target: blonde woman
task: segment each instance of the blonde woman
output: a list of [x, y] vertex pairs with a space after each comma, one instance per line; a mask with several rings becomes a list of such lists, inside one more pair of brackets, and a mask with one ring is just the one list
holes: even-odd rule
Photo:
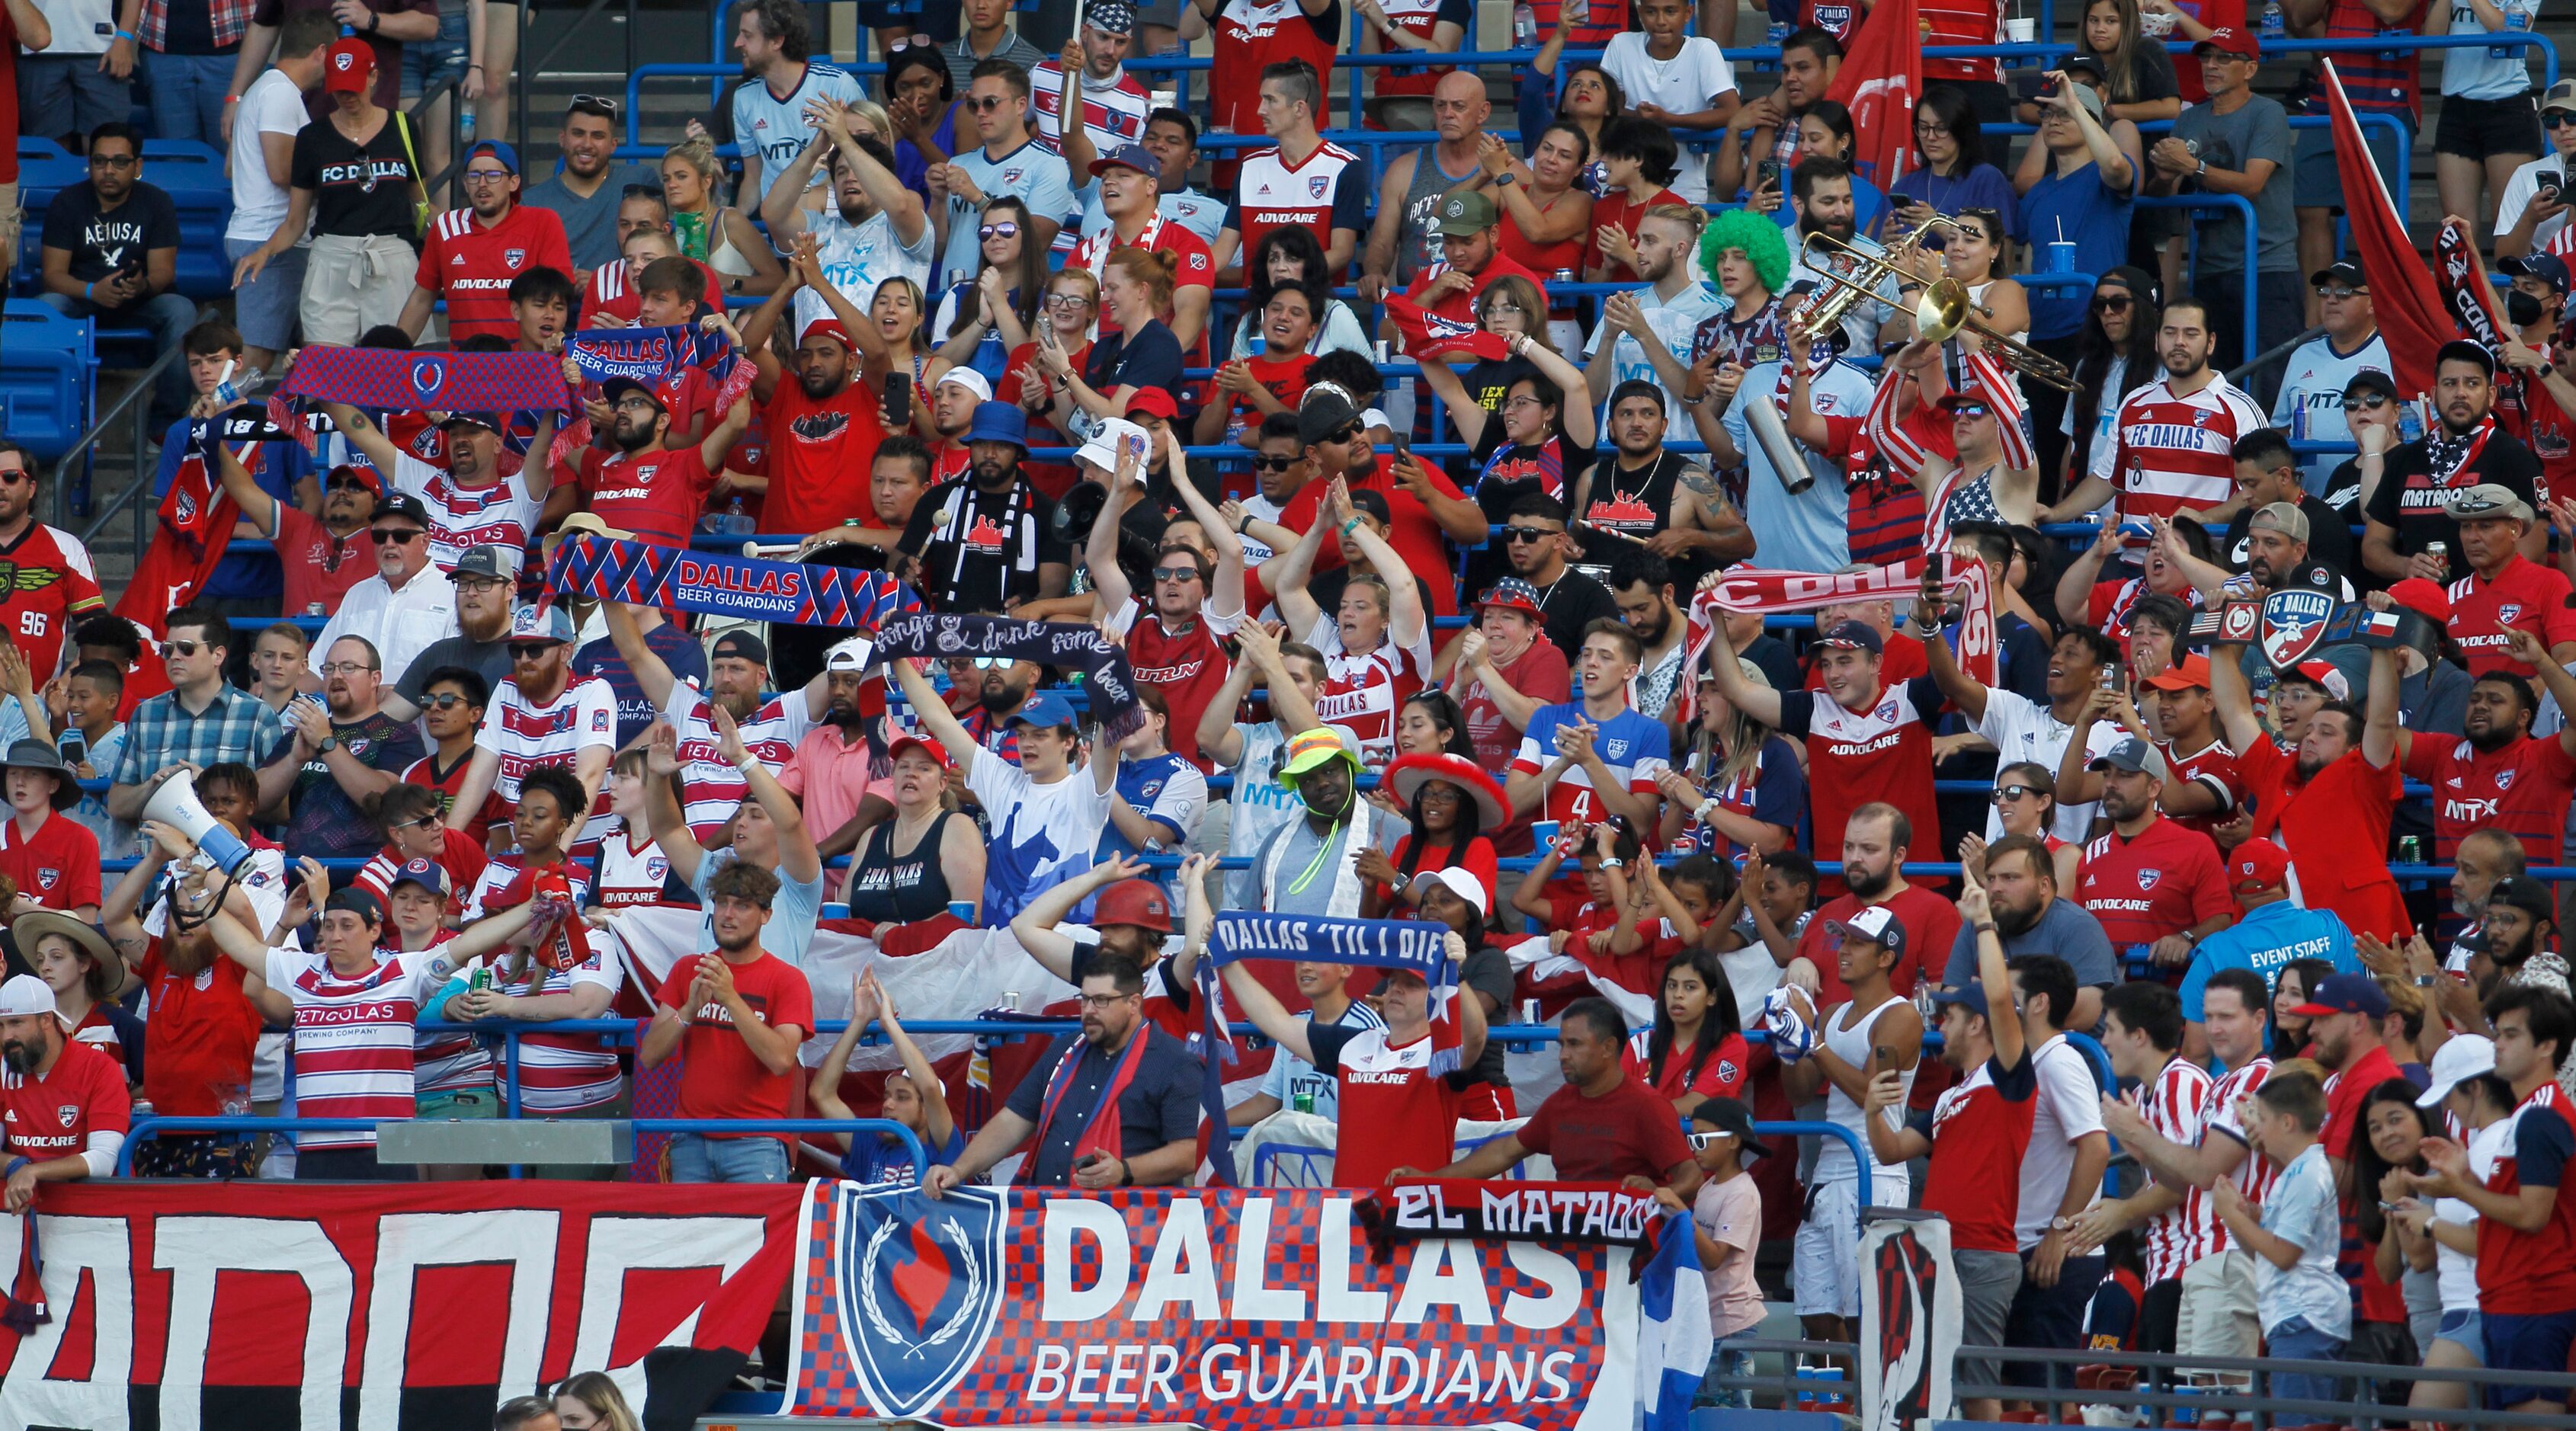
[[693, 138], [667, 149], [660, 164], [660, 176], [681, 253], [714, 269], [726, 295], [766, 296], [774, 292], [784, 277], [783, 267], [771, 246], [742, 212], [716, 203], [714, 186], [720, 172], [711, 141]]
[[640, 1423], [614, 1381], [604, 1373], [593, 1371], [574, 1374], [556, 1386], [553, 1400], [563, 1431], [641, 1431]]

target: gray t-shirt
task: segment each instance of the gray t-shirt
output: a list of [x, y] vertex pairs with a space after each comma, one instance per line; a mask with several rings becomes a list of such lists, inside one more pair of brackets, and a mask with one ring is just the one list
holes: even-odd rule
[[507, 638], [488, 642], [477, 642], [460, 635], [441, 638], [422, 649], [396, 681], [396, 692], [416, 707], [423, 706], [426, 685], [432, 673], [447, 667], [462, 667], [479, 673], [489, 690], [496, 690], [509, 675], [511, 667]]
[[[769, 920], [762, 932], [761, 943], [765, 951], [800, 969], [804, 968], [823, 899], [825, 879], [821, 873], [811, 881], [799, 882], [774, 869], [780, 881]], [[713, 897], [708, 886], [715, 874], [739, 858], [730, 848], [705, 852], [690, 886], [708, 913], [702, 917], [698, 949], [702, 954], [717, 949], [712, 928]]]
[[[2198, 142], [2197, 155], [2213, 167], [2242, 171], [2254, 160], [2271, 160], [2278, 166], [2259, 195], [2253, 197], [2259, 242], [2257, 272], [2297, 272], [2293, 169], [2294, 143], [2282, 104], [2257, 95], [2226, 115], [2216, 114], [2209, 103], [2189, 105], [2173, 123], [2172, 137]], [[2230, 206], [2225, 210], [2193, 212], [2198, 242], [2197, 270], [2205, 274], [2244, 271], [2244, 232], [2241, 215]], [[2183, 192], [2199, 192], [2197, 186], [2186, 183]]]
[[596, 190], [585, 200], [567, 186], [563, 172], [527, 189], [523, 201], [530, 206], [551, 210], [561, 218], [573, 262], [582, 270], [596, 269], [619, 259], [615, 219], [627, 185], [660, 186], [657, 173], [631, 164], [613, 164]]
[[[2029, 954], [2053, 954], [2069, 964], [2079, 986], [2106, 986], [2120, 981], [2121, 969], [2105, 933], [2093, 914], [2061, 897], [2054, 900], [2031, 930], [2002, 939], [2007, 959]], [[1942, 978], [1944, 988], [1961, 988], [1976, 979], [1976, 953], [1973, 930], [1963, 924], [1953, 944]]]
[[[1365, 840], [1369, 825], [1365, 817], [1338, 824], [1320, 835], [1309, 821], [1300, 817], [1287, 823], [1255, 853], [1253, 873], [1261, 901], [1252, 907], [1275, 913], [1328, 916], [1342, 863], [1352, 857], [1348, 847], [1353, 839]], [[1276, 883], [1262, 884], [1262, 870], [1271, 864], [1276, 850]]]

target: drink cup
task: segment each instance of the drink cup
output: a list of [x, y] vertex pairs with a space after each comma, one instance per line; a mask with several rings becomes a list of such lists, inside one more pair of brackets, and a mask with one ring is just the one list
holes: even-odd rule
[[2076, 245], [2070, 241], [2053, 241], [2046, 245], [2047, 251], [2046, 258], [2047, 272], [2054, 274], [2071, 274], [2076, 272]]
[[2035, 20], [2027, 17], [2007, 18], [2005, 24], [2007, 41], [2014, 44], [2029, 44], [2035, 42]]

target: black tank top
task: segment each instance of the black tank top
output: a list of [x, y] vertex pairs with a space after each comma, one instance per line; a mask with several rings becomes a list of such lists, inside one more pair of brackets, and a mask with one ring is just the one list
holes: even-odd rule
[[877, 923], [909, 923], [929, 919], [945, 911], [951, 899], [947, 877], [938, 860], [945, 825], [954, 812], [942, 812], [912, 849], [899, 855], [891, 849], [894, 827], [892, 818], [871, 830], [854, 870], [848, 896], [850, 917]]

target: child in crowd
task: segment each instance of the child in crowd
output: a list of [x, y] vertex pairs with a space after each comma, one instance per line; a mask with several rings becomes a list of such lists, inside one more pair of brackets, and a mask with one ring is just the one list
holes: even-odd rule
[[[76, 665], [50, 688], [48, 704], [59, 728], [56, 747], [82, 780], [94, 780], [116, 767], [122, 753], [126, 727], [117, 715], [125, 682], [123, 672], [111, 662], [87, 660]], [[100, 840], [103, 858], [124, 858], [134, 854], [135, 841], [133, 825], [111, 819], [102, 796], [86, 792], [66, 813]]]
[[1750, 1409], [1749, 1392], [1716, 1388], [1715, 1377], [1751, 1375], [1752, 1352], [1727, 1347], [1727, 1340], [1757, 1333], [1766, 1314], [1753, 1266], [1762, 1226], [1762, 1196], [1743, 1164], [1768, 1155], [1769, 1149], [1754, 1136], [1752, 1111], [1742, 1100], [1727, 1097], [1704, 1100], [1692, 1115], [1695, 1160], [1706, 1177], [1689, 1208], [1671, 1188], [1657, 1189], [1657, 1201], [1670, 1210], [1692, 1212], [1699, 1257], [1707, 1285], [1711, 1329], [1717, 1343], [1696, 1405]]
[[517, 852], [493, 855], [466, 902], [465, 921], [482, 918], [488, 906], [501, 907], [517, 903], [531, 873], [562, 866], [576, 904], [584, 903], [588, 885], [587, 871], [567, 860], [566, 846], [585, 817], [590, 802], [584, 798], [580, 781], [563, 767], [549, 766], [531, 770], [522, 777], [520, 802], [510, 824], [517, 843]]
[[[840, 1095], [850, 1059], [872, 1019], [880, 1025], [904, 1067], [884, 1076], [880, 1116], [910, 1129], [935, 1163], [955, 1163], [967, 1141], [952, 1114], [930, 1059], [900, 1024], [897, 1010], [872, 971], [851, 981], [852, 1011], [846, 1028], [817, 1067], [807, 1093], [811, 1116], [839, 1120], [858, 1117]], [[840, 1175], [853, 1181], [911, 1186], [919, 1174], [907, 1149], [887, 1134], [870, 1134], [863, 1138], [838, 1133], [829, 1135], [842, 1146]]]
[[[2218, 1216], [2237, 1243], [2254, 1257], [2257, 1310], [2269, 1356], [2286, 1361], [2338, 1361], [2352, 1330], [2352, 1294], [2335, 1268], [2342, 1235], [2334, 1177], [2318, 1138], [2327, 1113], [2323, 1088], [2315, 1078], [2276, 1070], [2251, 1097], [2252, 1106], [2239, 1116], [2257, 1152], [2280, 1172], [2257, 1212], [2231, 1178], [2219, 1178], [2210, 1189]], [[2274, 1397], [2325, 1402], [2342, 1399], [2343, 1378], [2277, 1370], [2270, 1379]]]
[[1740, 1020], [1750, 1027], [1770, 991], [1779, 983], [1783, 971], [1796, 957], [1796, 950], [1811, 914], [1818, 875], [1812, 859], [1795, 849], [1786, 849], [1769, 856], [1748, 854], [1736, 887], [1711, 924], [1710, 945], [1719, 955], [1737, 1000]]

